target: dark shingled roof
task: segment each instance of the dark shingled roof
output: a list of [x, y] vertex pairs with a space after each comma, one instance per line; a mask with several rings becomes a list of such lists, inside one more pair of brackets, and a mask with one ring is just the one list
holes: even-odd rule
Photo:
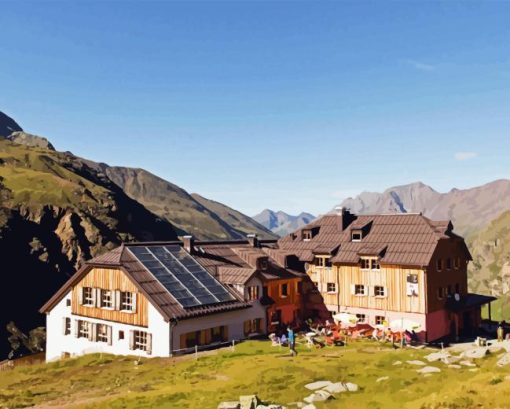
[[[345, 214], [329, 214], [317, 219], [308, 225], [293, 233], [284, 237], [278, 241], [277, 248], [269, 251], [270, 256], [282, 260], [289, 255], [296, 255], [301, 261], [313, 261], [313, 254], [333, 254], [332, 261], [338, 263], [354, 264], [359, 262], [360, 256], [365, 255], [376, 255], [380, 257], [381, 263], [390, 264], [419, 266], [428, 267], [439, 240], [446, 239], [460, 240], [464, 243], [463, 239], [453, 233], [453, 226], [450, 221], [433, 221], [420, 214], [365, 215], [355, 216], [347, 213], [352, 221], [349, 225], [345, 223]], [[364, 233], [362, 240], [357, 242], [351, 240], [352, 230], [360, 230]], [[316, 234], [309, 240], [302, 240], [302, 230], [310, 230]], [[465, 250], [470, 259], [469, 252], [464, 244]]]

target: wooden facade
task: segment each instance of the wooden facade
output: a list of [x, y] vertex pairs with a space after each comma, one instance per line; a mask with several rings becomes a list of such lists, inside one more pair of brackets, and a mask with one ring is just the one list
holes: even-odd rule
[[[82, 316], [144, 327], [148, 327], [148, 301], [144, 295], [140, 293], [134, 284], [121, 269], [95, 267], [91, 269], [83, 279], [76, 285], [72, 288], [72, 300], [71, 305], [73, 314]], [[135, 311], [129, 312], [83, 305], [81, 303], [81, 292], [84, 287], [107, 290], [129, 292], [136, 294], [135, 301]]]
[[[303, 305], [302, 296], [300, 286], [301, 278], [290, 278], [286, 279], [271, 280], [264, 282], [264, 290], [269, 297], [275, 302], [267, 308], [268, 325], [270, 329], [272, 322], [276, 322], [272, 318], [275, 313], [279, 313], [281, 317], [280, 324], [290, 324], [301, 318]], [[282, 294], [283, 286], [287, 286], [287, 294], [286, 296]]]
[[[426, 296], [425, 273], [423, 269], [398, 266], [383, 266], [378, 270], [362, 269], [360, 265], [334, 265], [330, 267], [319, 267], [309, 264], [308, 274], [312, 282], [316, 283], [319, 291], [328, 309], [338, 311], [344, 306], [373, 309], [384, 311], [395, 311], [419, 313], [425, 313], [426, 305]], [[417, 278], [410, 278], [417, 281], [417, 291], [411, 296], [408, 291], [408, 278], [411, 274]], [[354, 285], [364, 285], [366, 289], [365, 295], [354, 295]], [[384, 288], [385, 293], [382, 297], [375, 294], [375, 286]], [[328, 283], [335, 283], [335, 291], [328, 291]]]

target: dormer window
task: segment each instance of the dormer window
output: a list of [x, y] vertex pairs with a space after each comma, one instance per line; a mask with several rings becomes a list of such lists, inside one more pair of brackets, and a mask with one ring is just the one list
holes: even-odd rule
[[311, 230], [303, 230], [302, 235], [303, 241], [308, 241], [312, 239], [312, 234]]
[[362, 238], [362, 231], [360, 230], [353, 230], [351, 233], [351, 241], [354, 242], [360, 242]]
[[267, 270], [268, 266], [268, 260], [265, 258], [259, 260], [259, 269], [264, 271]]
[[366, 270], [380, 270], [380, 266], [379, 261], [377, 258], [371, 257], [373, 258], [361, 258], [361, 269]]

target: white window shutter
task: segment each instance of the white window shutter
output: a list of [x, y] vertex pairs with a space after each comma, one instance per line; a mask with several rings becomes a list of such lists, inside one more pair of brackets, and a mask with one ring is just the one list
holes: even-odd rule
[[78, 295], [78, 299], [79, 305], [83, 305], [83, 289], [82, 287], [78, 287], [77, 289]]
[[74, 334], [77, 339], [79, 336], [79, 322], [81, 321], [77, 320], [74, 320], [75, 323], [74, 328]]
[[147, 354], [152, 354], [152, 334], [148, 333], [147, 336]]
[[365, 286], [365, 289], [366, 295], [370, 296], [375, 295], [375, 287], [369, 286]]
[[107, 326], [107, 333], [108, 345], [112, 345], [112, 326]]
[[63, 335], [66, 335], [66, 326], [67, 318], [64, 317], [62, 321], [63, 326], [62, 331]]
[[93, 341], [93, 342], [97, 340], [97, 324], [94, 324], [90, 322], [88, 322], [89, 330], [89, 341]]
[[137, 294], [138, 293], [134, 292], [132, 294], [132, 311], [134, 314], [137, 310]]
[[129, 348], [130, 350], [134, 350], [134, 332], [135, 331], [131, 330], [129, 332]]
[[355, 295], [355, 284], [351, 284], [351, 294], [354, 295]]
[[116, 310], [120, 310], [121, 308], [121, 302], [120, 304], [121, 297], [121, 293], [119, 290], [115, 290], [117, 291], [114, 291], [114, 309]]

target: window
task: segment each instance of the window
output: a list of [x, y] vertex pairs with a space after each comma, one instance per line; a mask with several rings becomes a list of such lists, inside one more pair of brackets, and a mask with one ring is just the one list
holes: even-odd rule
[[361, 261], [361, 269], [370, 269], [370, 259], [364, 258], [362, 258]]
[[120, 295], [120, 309], [123, 311], [134, 311], [135, 309], [135, 305], [134, 294], [131, 292], [121, 292]]
[[439, 299], [443, 299], [444, 295], [444, 291], [442, 287], [438, 287], [437, 290], [437, 298]]
[[331, 258], [329, 257], [315, 257], [315, 265], [318, 267], [331, 267], [332, 265]]
[[361, 241], [362, 237], [362, 232], [359, 230], [353, 230], [351, 233], [351, 241], [356, 242], [357, 242]]
[[80, 320], [78, 320], [78, 338], [87, 338], [88, 340], [90, 333], [90, 326], [88, 322]]
[[257, 318], [258, 319], [249, 320], [244, 322], [244, 335], [247, 336], [251, 334], [256, 334], [261, 332], [261, 319]]
[[288, 284], [281, 284], [280, 289], [280, 293], [281, 297], [287, 297], [288, 295]]
[[124, 340], [125, 336], [124, 331], [120, 330], [118, 333], [118, 339], [120, 340]]
[[366, 322], [366, 315], [364, 314], [356, 314], [357, 320], [358, 318], [358, 323], [362, 323]]
[[298, 295], [302, 294], [302, 284], [304, 284], [300, 281], [296, 282], [296, 295]]
[[303, 240], [304, 241], [308, 241], [312, 239], [312, 234], [311, 230], [303, 230], [302, 234]]
[[271, 315], [271, 324], [279, 324], [281, 321], [281, 310], [275, 310]]
[[454, 267], [455, 269], [459, 269], [460, 267], [461, 261], [460, 257], [456, 257], [454, 260]]
[[211, 342], [215, 342], [213, 343], [228, 341], [227, 337], [226, 336], [226, 327], [224, 326], [219, 326], [210, 329], [211, 337], [210, 335]]
[[267, 270], [268, 266], [268, 260], [266, 259], [262, 259], [261, 261], [260, 259], [259, 265], [261, 270]]
[[383, 316], [375, 316], [375, 324], [378, 325], [384, 325], [385, 317]]
[[100, 290], [101, 297], [100, 302], [101, 308], [113, 308], [113, 294], [111, 290], [102, 290], [104, 289]]
[[268, 288], [267, 286], [263, 286], [263, 297], [268, 297], [269, 295]]
[[354, 294], [357, 295], [366, 295], [366, 287], [364, 285], [356, 284], [354, 287]]
[[327, 285], [327, 292], [330, 293], [336, 293], [336, 283], [332, 282], [328, 282]]
[[452, 266], [452, 262], [451, 258], [447, 258], [446, 261], [446, 268], [447, 270], [451, 270]]
[[248, 289], [248, 299], [249, 301], [253, 301], [259, 299], [259, 286], [249, 286]]
[[375, 270], [379, 270], [380, 268], [379, 262], [378, 259], [374, 259], [376, 258], [372, 259], [371, 260], [371, 269]]
[[443, 267], [443, 260], [441, 259], [437, 259], [436, 264], [437, 271], [441, 271]]
[[385, 291], [385, 287], [383, 286], [374, 286], [374, 295], [377, 297], [385, 297], [386, 295]]
[[97, 342], [101, 342], [108, 343], [109, 341], [109, 336], [108, 338], [109, 331], [108, 326], [104, 324], [97, 324], [97, 328], [96, 339]]
[[149, 349], [149, 337], [147, 332], [141, 331], [133, 331], [134, 338], [133, 349], [136, 350], [148, 351]]
[[66, 302], [66, 306], [69, 307], [71, 306], [71, 299], [67, 299]]
[[82, 290], [82, 304], [88, 306], [94, 306], [95, 302], [94, 292], [93, 288], [89, 287], [83, 287]]
[[65, 319], [64, 317], [64, 335], [70, 335], [71, 333], [71, 319], [66, 317]]

